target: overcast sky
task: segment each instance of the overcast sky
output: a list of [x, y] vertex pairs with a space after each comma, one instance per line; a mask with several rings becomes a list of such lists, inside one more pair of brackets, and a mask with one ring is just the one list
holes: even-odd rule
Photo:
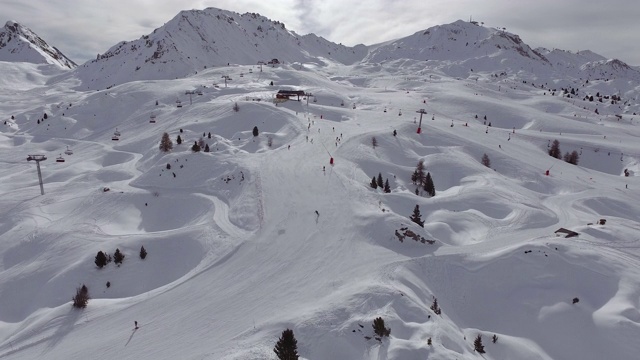
[[468, 20], [470, 16], [490, 27], [504, 27], [510, 32], [520, 35], [524, 42], [535, 48], [540, 46], [575, 51], [589, 49], [608, 58], [618, 58], [632, 65], [640, 65], [640, 1], [636, 0], [365, 0], [126, 0], [0, 0], [0, 23], [13, 20], [30, 28], [51, 45], [56, 47], [78, 64], [94, 58], [96, 54], [103, 53], [118, 42], [133, 40], [150, 33], [174, 17], [179, 11], [215, 7], [241, 13], [256, 12], [271, 19], [283, 22], [287, 28], [301, 34], [314, 33], [334, 42], [346, 45], [364, 44], [369, 45], [406, 36], [435, 25], [450, 23], [459, 19]]

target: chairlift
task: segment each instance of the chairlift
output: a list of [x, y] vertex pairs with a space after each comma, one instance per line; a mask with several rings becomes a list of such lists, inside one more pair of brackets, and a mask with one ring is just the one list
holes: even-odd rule
[[398, 116], [401, 116], [402, 114], [402, 113], [400, 109]]
[[178, 108], [181, 108], [182, 106], [181, 102], [178, 98], [176, 101], [176, 103]]
[[117, 127], [114, 133], [114, 136], [118, 137], [122, 135], [121, 134], [117, 129]]
[[72, 149], [70, 149], [67, 145], [67, 148], [65, 152], [63, 152], [67, 155], [72, 155], [73, 153]]
[[385, 107], [384, 110], [385, 114], [387, 111], [387, 109]]
[[203, 92], [201, 90], [197, 90], [196, 93], [198, 95], [203, 95]]
[[243, 77], [244, 76], [243, 73], [239, 73], [241, 74], [238, 76]]
[[252, 73], [253, 72], [251, 68], [249, 69], [249, 73]]
[[356, 108], [355, 102], [352, 107], [353, 109], [357, 109]]
[[113, 141], [119, 141], [119, 136], [114, 135], [112, 138]]
[[62, 163], [66, 161], [65, 160], [61, 155], [60, 153], [60, 156], [56, 158], [56, 162]]
[[150, 118], [149, 122], [152, 123], [156, 123], [156, 116], [155, 114], [151, 114], [150, 117]]

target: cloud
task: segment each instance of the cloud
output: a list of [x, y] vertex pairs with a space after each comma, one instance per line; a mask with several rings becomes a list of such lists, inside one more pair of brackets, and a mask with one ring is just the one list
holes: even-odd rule
[[640, 53], [634, 50], [634, 43], [640, 30], [640, 24], [637, 20], [637, 0], [611, 0], [605, 3], [600, 0], [549, 0], [527, 1], [499, 0], [407, 0], [399, 1], [377, 0], [360, 1], [350, 0], [279, 0], [275, 2], [252, 0], [126, 0], [97, 1], [93, 0], [0, 0], [4, 20], [14, 20], [32, 29], [49, 43], [77, 62], [89, 60], [121, 41], [133, 40], [152, 32], [183, 10], [216, 7], [241, 13], [255, 12], [286, 24], [287, 28], [303, 35], [312, 32], [329, 40], [351, 46], [360, 43], [370, 45], [407, 36], [430, 27], [472, 17], [490, 27], [506, 27], [507, 31], [517, 34], [532, 47], [558, 48], [573, 51], [589, 49], [609, 58], [615, 57], [632, 64], [640, 64]]

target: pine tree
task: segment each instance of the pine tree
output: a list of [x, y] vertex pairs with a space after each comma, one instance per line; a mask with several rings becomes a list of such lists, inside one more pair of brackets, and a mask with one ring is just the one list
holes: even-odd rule
[[411, 215], [410, 220], [422, 227], [424, 227], [424, 221], [421, 220], [421, 216], [420, 212], [419, 205], [416, 205], [413, 212], [412, 217]]
[[145, 248], [143, 247], [145, 246], [141, 246], [140, 252], [139, 254], [140, 258], [144, 260], [146, 258], [147, 254], [147, 252]]
[[381, 187], [381, 189], [384, 185], [383, 179], [381, 174], [380, 172], [377, 178], [377, 183], [378, 187]]
[[[414, 172], [415, 176], [415, 180], [414, 184], [416, 184], [419, 186], [423, 185], [423, 183], [425, 179], [425, 171], [424, 162], [423, 160], [419, 160], [419, 161]], [[412, 181], [414, 177], [412, 175]]]
[[379, 318], [374, 319], [372, 326], [373, 326], [374, 332], [374, 333], [380, 337], [384, 337], [385, 336], [389, 337], [390, 335], [390, 328], [386, 328], [385, 325], [384, 321], [381, 317], [377, 317]]
[[82, 286], [76, 289], [76, 294], [73, 298], [72, 296], [73, 303], [73, 307], [81, 309], [82, 308], [86, 308], [87, 305], [90, 298], [88, 290], [88, 288], [83, 284]]
[[489, 167], [491, 166], [490, 160], [487, 154], [485, 152], [482, 157], [481, 162], [484, 166]]
[[559, 142], [556, 138], [556, 140], [554, 140], [548, 153], [549, 153], [549, 155], [555, 158], [560, 159], [562, 155], [561, 156], [561, 151], [559, 146]]
[[236, 101], [233, 106], [233, 111], [235, 112], [239, 112], [240, 109], [238, 104]]
[[182, 142], [182, 140], [180, 136], [181, 135], [178, 135], [176, 141], [176, 142], [179, 146]]
[[383, 189], [385, 193], [390, 193], [391, 191], [388, 179], [387, 178], [384, 185], [384, 189]]
[[484, 347], [482, 343], [482, 340], [481, 335], [479, 335], [475, 338], [474, 343], [474, 350], [481, 354], [484, 354], [485, 352]]
[[113, 260], [115, 264], [121, 264], [125, 256], [125, 255], [121, 253], [119, 249], [117, 248], [113, 256]]
[[377, 189], [378, 186], [377, 183], [376, 177], [374, 176], [371, 181], [370, 185], [373, 189]]
[[578, 165], [579, 158], [579, 154], [578, 152], [574, 150], [569, 156], [568, 162], [574, 165]]
[[439, 307], [437, 300], [438, 299], [434, 297], [433, 300], [433, 302], [430, 308], [436, 315], [441, 315], [441, 310]]
[[435, 196], [436, 193], [435, 190], [434, 184], [431, 176], [429, 172], [428, 172], [425, 178], [424, 185], [424, 191], [431, 197]]
[[373, 149], [374, 148], [375, 150], [375, 148], [378, 144], [377, 140], [375, 136], [374, 135], [371, 139]]
[[300, 357], [297, 352], [297, 341], [294, 335], [293, 330], [287, 329], [283, 331], [281, 336], [274, 347], [274, 351], [277, 356], [279, 360], [296, 360]]
[[208, 132], [207, 136], [210, 140], [211, 138], [211, 134], [212, 133]]
[[197, 141], [194, 141], [194, 145], [191, 148], [192, 151], [195, 152], [199, 152], [201, 150], [200, 146], [199, 146]]
[[95, 264], [100, 268], [101, 268], [107, 265], [107, 256], [101, 251], [99, 251], [96, 256], [95, 259]]
[[162, 136], [161, 141], [159, 147], [160, 150], [164, 152], [169, 152], [173, 147], [173, 143], [170, 138], [168, 133], [164, 132]]
[[254, 137], [256, 137], [260, 134], [259, 133], [257, 126], [254, 126], [253, 130], [252, 132]]
[[205, 144], [204, 150], [202, 151], [206, 152], [210, 152], [210, 148], [208, 144]]

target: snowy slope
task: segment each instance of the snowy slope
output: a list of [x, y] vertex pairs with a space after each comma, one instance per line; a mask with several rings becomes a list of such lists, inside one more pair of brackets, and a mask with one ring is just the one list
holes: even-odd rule
[[[510, 72], [496, 77], [495, 68], [477, 68], [469, 78], [448, 75], [440, 64], [464, 61], [466, 48], [456, 55], [427, 65], [411, 57], [351, 64], [308, 60], [294, 66], [218, 65], [178, 79], [131, 81], [97, 91], [83, 91], [78, 78], [60, 75], [48, 68], [0, 62], [13, 87], [0, 92], [0, 347], [0, 359], [276, 359], [273, 348], [283, 329], [293, 328], [302, 360], [358, 359], [637, 359], [640, 330], [640, 254], [637, 232], [640, 227], [640, 148], [638, 144], [639, 80], [632, 78], [581, 80], [559, 70], [547, 73]], [[429, 197], [414, 186], [410, 177], [420, 159], [435, 182], [436, 196]], [[93, 263], [98, 250], [113, 254], [118, 247], [126, 256], [122, 265], [99, 268]], [[300, 89], [314, 94], [314, 98], [273, 103], [278, 89]], [[562, 153], [579, 152], [578, 166], [548, 156], [549, 145], [558, 139]], [[84, 310], [72, 309], [70, 298], [85, 283], [92, 298]], [[41, 163], [45, 194], [41, 196], [34, 163], [25, 160], [30, 153], [49, 157]], [[372, 320], [381, 316], [392, 333], [379, 341], [373, 337]], [[371, 178], [379, 175], [390, 183], [390, 194], [370, 186]], [[174, 142], [173, 151], [162, 153], [157, 147], [164, 131]], [[505, 55], [506, 62], [530, 67], [530, 57]], [[212, 152], [191, 152], [192, 144], [202, 138]], [[574, 238], [557, 237], [553, 232], [562, 227], [580, 233]], [[486, 354], [474, 352], [473, 339], [481, 334]], [[424, 228], [408, 220], [418, 204]], [[597, 94], [622, 96], [618, 103], [599, 102]], [[483, 153], [491, 159], [490, 168], [479, 163]], [[143, 261], [137, 254], [143, 245], [149, 254]], [[430, 310], [435, 297], [443, 313]], [[418, 135], [419, 109], [426, 109]], [[559, 87], [578, 89], [578, 94], [565, 93]], [[221, 79], [225, 74], [233, 78], [226, 87]]]
[[51, 46], [31, 30], [24, 26], [13, 21], [8, 21], [0, 31], [0, 61], [15, 62], [26, 62], [38, 64], [52, 64], [67, 69], [73, 69], [77, 65], [56, 48]]

